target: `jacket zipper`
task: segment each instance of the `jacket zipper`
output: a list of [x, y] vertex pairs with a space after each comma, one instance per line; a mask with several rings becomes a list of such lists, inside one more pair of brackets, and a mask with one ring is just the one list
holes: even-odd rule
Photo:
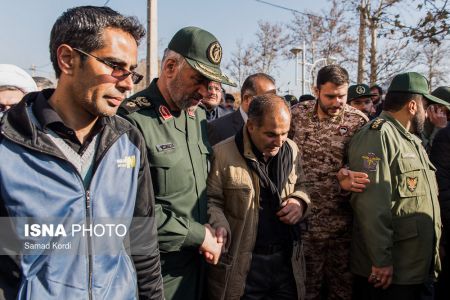
[[[89, 300], [92, 300], [92, 271], [93, 267], [92, 262], [92, 244], [91, 237], [87, 237], [88, 247], [88, 286]], [[90, 190], [86, 190], [86, 222], [90, 227], [91, 225], [91, 221], [90, 210], [91, 206], [90, 197]]]
[[[91, 218], [90, 214], [91, 206], [90, 191], [89, 189], [85, 189], [81, 175], [78, 172], [73, 164], [64, 157], [55, 152], [53, 153], [38, 148], [32, 147], [25, 143], [16, 140], [4, 134], [2, 130], [2, 136], [14, 143], [18, 144], [24, 147], [32, 150], [37, 151], [43, 154], [50, 155], [58, 158], [64, 161], [69, 163], [74, 168], [76, 173], [80, 180], [81, 184], [85, 190], [86, 206], [85, 217], [86, 215], [86, 222], [91, 226]], [[93, 300], [92, 291], [93, 264], [92, 261], [92, 241], [89, 236], [87, 240], [88, 244], [88, 286], [89, 300]], [[108, 151], [123, 134], [127, 134], [128, 130], [116, 136], [116, 138], [112, 139], [100, 155], [98, 161], [101, 161]], [[92, 173], [94, 177], [98, 164], [94, 161], [94, 168]]]

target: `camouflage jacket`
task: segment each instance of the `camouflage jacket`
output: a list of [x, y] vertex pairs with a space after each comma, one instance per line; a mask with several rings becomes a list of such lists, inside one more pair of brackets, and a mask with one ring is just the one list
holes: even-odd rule
[[[292, 108], [292, 118], [289, 136], [298, 146], [301, 154], [306, 178], [306, 185], [312, 201], [312, 209], [309, 221], [309, 231], [347, 230], [346, 226], [351, 222], [351, 210], [346, 193], [342, 193], [335, 174], [346, 164], [346, 149], [351, 138], [368, 120], [363, 113], [346, 104], [338, 116], [319, 120], [316, 100], [301, 102]], [[330, 217], [336, 220], [336, 223], [330, 222]]]

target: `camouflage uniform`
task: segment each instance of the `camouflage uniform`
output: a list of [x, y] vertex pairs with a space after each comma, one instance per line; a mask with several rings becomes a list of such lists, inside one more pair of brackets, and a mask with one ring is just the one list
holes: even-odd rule
[[349, 254], [351, 237], [352, 211], [349, 202], [349, 193], [341, 192], [336, 174], [345, 163], [346, 148], [351, 138], [359, 128], [367, 122], [367, 118], [364, 114], [348, 105], [344, 106], [340, 115], [320, 121], [317, 112], [317, 102], [314, 100], [301, 103], [292, 108], [292, 119], [289, 137], [295, 141], [301, 152], [306, 179], [306, 185], [311, 198], [312, 206], [311, 213], [307, 221], [307, 229], [303, 234], [307, 275], [306, 286], [307, 299], [320, 299], [320, 291], [324, 279], [329, 288], [328, 299], [351, 299], [351, 282], [352, 276], [349, 269]]

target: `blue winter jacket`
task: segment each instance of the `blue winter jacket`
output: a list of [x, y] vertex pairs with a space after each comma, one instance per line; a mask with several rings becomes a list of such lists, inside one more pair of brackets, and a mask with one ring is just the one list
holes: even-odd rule
[[[154, 197], [144, 141], [139, 132], [127, 121], [118, 117], [105, 117], [106, 125], [100, 134], [94, 159], [92, 179], [87, 189], [83, 184], [82, 177], [50, 138], [31, 117], [30, 108], [40, 93], [31, 93], [2, 118], [0, 142], [0, 218], [10, 220], [10, 234], [15, 236], [15, 246], [22, 251], [16, 256], [12, 242], [2, 242], [0, 257], [0, 299], [2, 290], [6, 299], [162, 299], [162, 284], [156, 228], [154, 217]], [[106, 222], [125, 225], [128, 234], [119, 236], [113, 231], [113, 238], [98, 238], [95, 234], [76, 235], [67, 237], [59, 236], [25, 236], [23, 217], [32, 218], [33, 223], [55, 221], [70, 229], [73, 223], [87, 227]], [[26, 241], [30, 244], [51, 245], [50, 249], [24, 251]], [[54, 242], [64, 245], [70, 242], [70, 252], [57, 251], [52, 248]]]

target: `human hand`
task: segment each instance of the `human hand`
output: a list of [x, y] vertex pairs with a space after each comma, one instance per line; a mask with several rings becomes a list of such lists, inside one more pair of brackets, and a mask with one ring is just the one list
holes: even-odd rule
[[430, 105], [427, 109], [427, 115], [430, 121], [435, 127], [439, 128], [443, 128], [447, 126], [447, 119], [446, 108], [438, 105]]
[[366, 187], [366, 185], [371, 182], [368, 178], [368, 174], [363, 172], [357, 172], [349, 170], [345, 168], [341, 168], [337, 174], [337, 178], [342, 189], [347, 191], [356, 192], [363, 192]]
[[217, 242], [222, 244], [222, 252], [223, 254], [226, 250], [227, 238], [228, 234], [227, 230], [223, 227], [217, 227], [215, 231]]
[[302, 200], [298, 200], [294, 198], [288, 198], [288, 199], [282, 202], [281, 204], [282, 208], [278, 211], [276, 215], [279, 217], [280, 221], [286, 224], [291, 225], [296, 224], [300, 219], [303, 215], [304, 211], [304, 204]]
[[203, 242], [200, 248], [200, 250], [203, 254], [207, 262], [211, 264], [217, 264], [221, 254], [222, 246], [223, 243], [219, 243], [217, 242], [215, 230], [208, 224], [204, 224], [205, 230], [205, 237]]
[[382, 267], [377, 268], [379, 267], [372, 266], [372, 271], [368, 279], [368, 282], [374, 284], [375, 289], [376, 288], [380, 288], [386, 289], [388, 288], [392, 281], [393, 271], [393, 266], [391, 265], [392, 266]]

